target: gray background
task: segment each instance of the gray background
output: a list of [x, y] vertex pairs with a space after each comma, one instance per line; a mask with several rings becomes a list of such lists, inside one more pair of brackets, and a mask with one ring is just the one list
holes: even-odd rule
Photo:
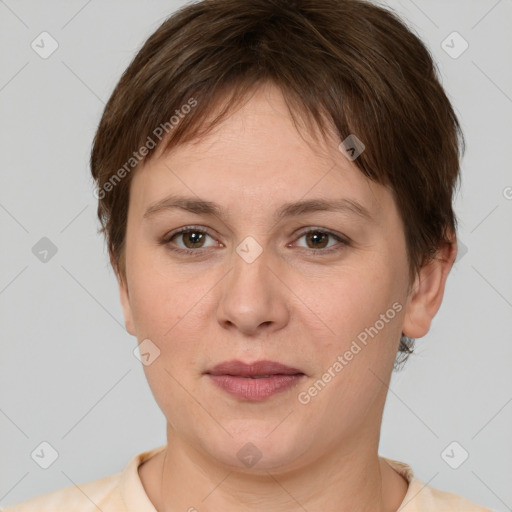
[[[154, 402], [139, 361], [132, 355], [137, 343], [124, 329], [116, 282], [99, 235], [88, 165], [91, 142], [103, 108], [118, 78], [145, 39], [183, 2], [177, 1], [0, 1], [0, 42], [3, 50], [0, 77], [1, 162], [0, 213], [2, 248], [0, 255], [1, 360], [0, 371], [0, 505], [7, 506], [30, 497], [118, 472], [135, 453], [165, 444], [165, 418]], [[417, 351], [401, 373], [393, 375], [382, 427], [380, 454], [409, 463], [419, 478], [435, 487], [455, 492], [497, 511], [512, 510], [512, 379], [510, 368], [512, 357], [512, 176], [510, 163], [512, 127], [511, 0], [421, 1], [388, 1], [427, 43], [439, 65], [443, 82], [462, 121], [469, 148], [463, 161], [462, 186], [456, 200], [461, 254], [448, 280], [445, 299], [428, 335], [417, 341]], [[42, 31], [48, 31], [60, 47], [44, 60], [30, 46]], [[45, 440], [60, 454], [48, 469], [42, 469], [30, 455]], [[470, 44], [467, 50], [455, 59], [440, 44], [455, 30]], [[48, 237], [59, 250], [44, 263], [31, 250], [42, 237]], [[470, 458], [453, 470], [440, 455], [453, 440], [460, 444], [450, 453], [452, 465], [467, 450]], [[461, 39], [448, 39], [452, 54], [462, 48]]]

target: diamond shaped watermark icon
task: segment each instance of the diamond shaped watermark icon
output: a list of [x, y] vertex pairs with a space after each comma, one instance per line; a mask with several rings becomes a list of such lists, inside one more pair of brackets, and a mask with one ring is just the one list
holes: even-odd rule
[[452, 59], [456, 59], [460, 57], [468, 48], [469, 44], [462, 36], [459, 32], [455, 31], [447, 36], [441, 43], [441, 47]]
[[248, 441], [237, 453], [237, 457], [246, 467], [251, 468], [262, 458], [262, 454], [260, 450], [252, 443]]
[[46, 469], [50, 467], [57, 459], [59, 455], [57, 451], [51, 444], [46, 441], [42, 441], [31, 453], [31, 457], [41, 468]]
[[469, 458], [469, 454], [464, 448], [461, 444], [456, 441], [452, 441], [441, 453], [441, 457], [446, 463], [449, 466], [453, 469], [457, 469]]
[[58, 49], [59, 45], [56, 39], [51, 36], [47, 31], [42, 31], [31, 43], [31, 48], [43, 59], [47, 59]]
[[47, 263], [57, 252], [57, 247], [50, 239], [46, 237], [42, 237], [32, 248], [32, 253], [43, 263]]
[[263, 251], [263, 249], [259, 243], [251, 236], [248, 236], [237, 246], [236, 251], [242, 259], [248, 263], [252, 263], [260, 256]]
[[159, 357], [161, 352], [158, 346], [153, 342], [149, 339], [145, 339], [134, 349], [133, 353], [136, 358], [143, 363], [144, 366], [149, 366]]
[[338, 148], [344, 155], [348, 160], [353, 161], [361, 155], [365, 149], [364, 143], [354, 134], [351, 134], [346, 138], [339, 144]]

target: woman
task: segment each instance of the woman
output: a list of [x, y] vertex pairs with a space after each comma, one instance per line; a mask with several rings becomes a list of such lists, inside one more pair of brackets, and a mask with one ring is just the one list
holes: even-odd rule
[[456, 116], [436, 76], [430, 55], [423, 44], [390, 11], [359, 0], [205, 0], [182, 8], [162, 24], [141, 49], [120, 80], [105, 109], [92, 149], [91, 170], [97, 185], [98, 213], [118, 282], [127, 331], [138, 339], [141, 360], [152, 392], [167, 421], [167, 445], [135, 456], [121, 473], [31, 499], [9, 510], [194, 511], [266, 510], [409, 511], [487, 510], [457, 495], [434, 489], [415, 478], [408, 464], [378, 456], [380, 426], [392, 369], [404, 363], [416, 339], [425, 335], [440, 306], [447, 277], [456, 256], [456, 219], [451, 205], [457, 180], [462, 139]]

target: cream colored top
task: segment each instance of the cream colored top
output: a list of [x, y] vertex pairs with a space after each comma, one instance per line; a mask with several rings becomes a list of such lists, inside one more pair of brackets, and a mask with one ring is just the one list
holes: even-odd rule
[[[146, 494], [138, 473], [138, 467], [146, 460], [165, 448], [165, 445], [148, 451], [143, 452], [132, 457], [125, 468], [121, 472], [86, 483], [79, 484], [79, 489], [74, 485], [26, 500], [16, 505], [3, 509], [3, 512], [94, 512], [100, 510], [104, 512], [157, 512]], [[399, 473], [409, 482], [409, 487], [402, 503], [397, 512], [493, 512], [488, 509], [477, 505], [455, 494], [439, 490], [426, 485], [414, 477], [411, 467], [405, 463], [389, 459], [383, 458]]]

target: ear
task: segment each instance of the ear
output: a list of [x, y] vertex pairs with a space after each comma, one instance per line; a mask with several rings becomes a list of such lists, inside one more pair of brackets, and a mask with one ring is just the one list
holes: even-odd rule
[[125, 327], [128, 333], [134, 336], [136, 336], [134, 327], [132, 311], [130, 301], [129, 293], [127, 283], [126, 285], [125, 280], [118, 276], [118, 281], [120, 297], [123, 313], [125, 323]]
[[109, 251], [110, 261], [118, 282], [119, 291], [125, 324], [125, 327], [128, 333], [135, 336], [135, 332], [133, 318], [126, 275], [124, 260], [124, 253], [121, 254], [119, 262], [117, 262], [112, 251]]
[[443, 298], [446, 281], [449, 273], [455, 260], [457, 252], [457, 243], [455, 235], [450, 235], [451, 243], [443, 243], [439, 249], [437, 255], [429, 262], [422, 267], [416, 277], [415, 282], [407, 302], [402, 331], [406, 336], [413, 338], [420, 338], [426, 335], [429, 331], [432, 320], [439, 309]]

